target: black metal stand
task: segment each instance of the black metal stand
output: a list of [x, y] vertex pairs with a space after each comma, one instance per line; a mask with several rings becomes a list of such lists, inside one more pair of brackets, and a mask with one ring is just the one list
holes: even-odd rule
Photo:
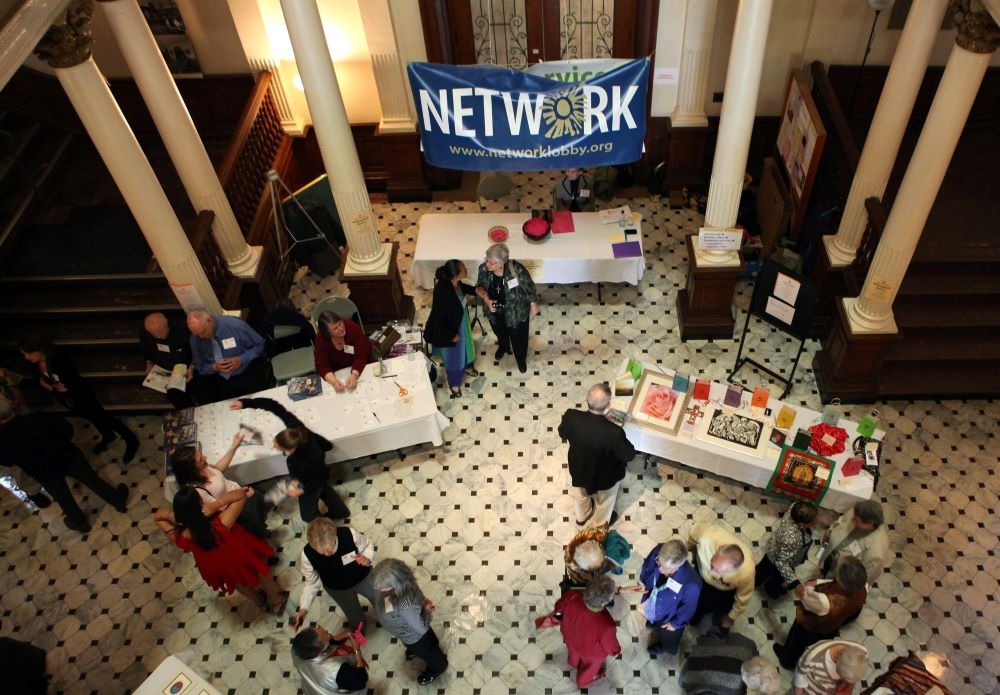
[[731, 383], [738, 371], [746, 364], [751, 364], [786, 386], [778, 400], [784, 399], [789, 392], [794, 381], [794, 375], [804, 347], [805, 340], [800, 338], [799, 347], [792, 365], [791, 370], [787, 378], [749, 357], [742, 357], [746, 337], [751, 316], [748, 311], [746, 318], [734, 367], [727, 377]]

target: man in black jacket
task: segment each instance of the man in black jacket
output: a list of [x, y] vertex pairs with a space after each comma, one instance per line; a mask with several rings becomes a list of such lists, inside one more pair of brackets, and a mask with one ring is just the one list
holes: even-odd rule
[[627, 463], [635, 456], [635, 449], [626, 437], [623, 429], [608, 420], [605, 415], [610, 406], [611, 392], [607, 384], [602, 383], [591, 387], [587, 395], [588, 413], [570, 408], [563, 416], [558, 432], [562, 439], [569, 442], [568, 464], [573, 486], [571, 495], [575, 498], [577, 524], [582, 526], [590, 522], [594, 525], [614, 524], [618, 516], [614, 508], [621, 481], [624, 477]]
[[19, 467], [42, 485], [61, 507], [65, 516], [64, 523], [71, 529], [86, 533], [91, 529], [86, 513], [77, 504], [66, 482], [66, 476], [75, 478], [121, 512], [125, 512], [128, 496], [128, 486], [121, 484], [114, 488], [98, 476], [79, 449], [73, 442], [73, 426], [60, 415], [47, 413], [33, 413], [18, 415], [9, 401], [0, 397], [0, 458]]
[[190, 334], [184, 322], [177, 320], [168, 320], [161, 312], [155, 312], [146, 316], [143, 323], [143, 329], [139, 331], [139, 345], [145, 361], [146, 374], [156, 366], [171, 372], [177, 364], [185, 364], [186, 390], [168, 389], [165, 395], [175, 409], [192, 408], [195, 404], [187, 390], [195, 376], [190, 344]]

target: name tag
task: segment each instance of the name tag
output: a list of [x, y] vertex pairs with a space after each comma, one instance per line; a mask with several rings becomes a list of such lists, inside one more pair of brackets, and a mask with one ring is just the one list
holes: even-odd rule
[[509, 289], [513, 289], [519, 286], [519, 284], [518, 279], [516, 277], [509, 279], [507, 282], [507, 286]]
[[394, 607], [390, 599], [387, 595], [384, 600], [384, 612], [388, 614], [394, 611]]
[[590, 194], [590, 190], [588, 189], [581, 189], [579, 192], [579, 197], [582, 198], [589, 198]]
[[683, 585], [676, 581], [672, 577], [667, 579], [666, 588], [675, 593], [679, 593]]
[[342, 556], [342, 564], [346, 565], [354, 561], [357, 556], [357, 552], [351, 552]]
[[161, 343], [157, 343], [157, 349], [162, 352], [169, 353], [170, 349], [169, 345]]
[[354, 346], [349, 344], [345, 344], [344, 351], [346, 354], [353, 355], [355, 354], [355, 350]]
[[862, 550], [858, 542], [854, 540], [848, 547], [849, 551], [856, 557], [862, 554]]
[[223, 349], [235, 349], [237, 346], [236, 340], [233, 336], [229, 338], [222, 339], [221, 344]]

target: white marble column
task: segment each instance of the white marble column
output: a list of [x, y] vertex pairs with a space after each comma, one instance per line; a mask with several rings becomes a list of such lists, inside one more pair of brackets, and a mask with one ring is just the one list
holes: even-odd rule
[[[714, 157], [705, 217], [705, 227], [715, 229], [731, 229], [735, 225], [744, 179], [749, 146], [757, 107], [758, 94], [773, 0], [740, 0], [728, 65], [724, 96]], [[700, 266], [740, 266], [740, 260], [738, 251], [703, 250], [695, 243], [696, 263]]]
[[253, 278], [260, 259], [261, 248], [248, 245], [232, 211], [230, 204], [181, 96], [136, 0], [102, 0], [99, 4], [111, 28], [189, 198], [195, 210], [211, 210], [215, 215], [212, 227], [213, 235], [231, 272], [238, 277]]
[[416, 131], [408, 86], [405, 79], [396, 36], [396, 28], [393, 22], [388, 0], [367, 0], [358, 4], [371, 59], [382, 114], [379, 125], [379, 133], [412, 133]]
[[[189, 311], [198, 303], [211, 314], [222, 313], [222, 307], [186, 235], [139, 144], [113, 97], [104, 77], [91, 57], [81, 63], [68, 67], [55, 67], [54, 72], [143, 233], [167, 280], [184, 308]], [[94, 238], [94, 244], [98, 249], [102, 242], [100, 238]]]
[[892, 313], [892, 305], [917, 245], [991, 58], [991, 52], [974, 52], [956, 44], [953, 48], [920, 136], [888, 218], [887, 223], [859, 297], [843, 299], [851, 329], [855, 333], [881, 334], [898, 332]]
[[386, 273], [391, 259], [391, 244], [380, 243], [361, 167], [329, 50], [316, 0], [281, 0], [281, 6], [307, 100], [319, 146], [343, 228], [347, 236], [349, 253], [345, 269], [345, 274]]
[[676, 106], [671, 115], [671, 127], [704, 127], [708, 125], [705, 107], [709, 65], [717, 11], [717, 0], [687, 0], [686, 4], [682, 54], [680, 66]]
[[865, 200], [870, 197], [881, 198], [885, 190], [924, 75], [934, 43], [939, 32], [949, 0], [914, 0], [898, 43], [890, 68], [852, 183], [836, 235], [822, 237], [832, 266], [841, 267], [849, 265], [853, 262], [867, 223]]

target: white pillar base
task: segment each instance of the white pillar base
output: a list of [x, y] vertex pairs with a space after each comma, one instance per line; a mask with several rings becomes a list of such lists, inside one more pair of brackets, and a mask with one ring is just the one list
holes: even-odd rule
[[830, 260], [832, 267], [846, 267], [851, 265], [855, 259], [855, 254], [839, 247], [835, 241], [835, 235], [826, 235], [822, 237], [822, 242], [826, 249], [827, 255]]
[[684, 113], [676, 112], [671, 115], [671, 127], [708, 127], [708, 120], [704, 113]]
[[871, 317], [858, 309], [858, 298], [846, 298], [842, 299], [851, 332], [855, 334], [898, 334], [898, 327], [891, 311], [884, 317]]
[[251, 279], [255, 277], [262, 255], [262, 246], [248, 246], [250, 252], [243, 258], [229, 264], [229, 270], [235, 277], [246, 279]]
[[410, 118], [403, 117], [383, 117], [379, 123], [378, 130], [379, 134], [416, 133], [416, 127]]
[[700, 249], [695, 238], [693, 245], [695, 253], [694, 260], [696, 267], [735, 267], [741, 264], [739, 253], [735, 250], [725, 251]]
[[359, 276], [384, 274], [388, 273], [392, 258], [391, 250], [392, 248], [392, 243], [380, 243], [380, 253], [374, 257], [360, 261], [349, 254], [343, 271], [343, 277], [348, 280], [350, 276]]

